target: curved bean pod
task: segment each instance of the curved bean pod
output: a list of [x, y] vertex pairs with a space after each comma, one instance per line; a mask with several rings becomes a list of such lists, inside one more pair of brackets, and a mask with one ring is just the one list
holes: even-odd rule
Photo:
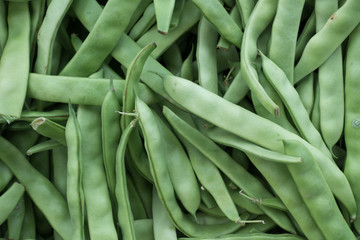
[[6, 190], [0, 197], [0, 225], [4, 223], [13, 210], [16, 206], [24, 194], [25, 190], [24, 186], [16, 182], [11, 185], [11, 187]]
[[[302, 143], [309, 149], [319, 165], [330, 187], [334, 194], [347, 208], [351, 213], [352, 218], [356, 216], [356, 203], [348, 181], [342, 171], [336, 166], [334, 162], [329, 159], [319, 150], [308, 143], [298, 136], [286, 130], [280, 126], [249, 111], [239, 106], [229, 102], [218, 96], [206, 90], [194, 83], [178, 77], [167, 75], [163, 75], [165, 89], [174, 101], [190, 112], [219, 127], [252, 142], [269, 149], [277, 152], [284, 153], [280, 139], [289, 139], [296, 140]], [[211, 106], [211, 112], [206, 108], [200, 106]], [[242, 125], [237, 121], [242, 118]]]
[[44, 214], [53, 228], [65, 239], [71, 239], [72, 227], [67, 203], [60, 193], [49, 180], [36, 170], [15, 146], [2, 137], [0, 137], [0, 157], [2, 160], [10, 169], [16, 177], [24, 186], [27, 192], [33, 201]]
[[320, 230], [321, 230], [326, 239], [357, 239], [346, 222], [340, 211], [328, 185], [317, 163], [316, 163], [308, 149], [301, 143], [295, 140], [283, 140], [285, 152], [290, 155], [302, 157], [302, 163], [296, 166], [292, 165], [287, 165], [290, 172], [296, 184], [303, 199]]
[[348, 36], [353, 31], [360, 21], [360, 16], [358, 13], [360, 10], [360, 2], [356, 0], [347, 0], [345, 4], [334, 13], [331, 16], [322, 29], [309, 40], [298, 63], [295, 67], [294, 74], [294, 83], [296, 83], [323, 64]]
[[257, 40], [261, 34], [271, 22], [275, 14], [278, 0], [259, 0], [254, 9], [245, 28], [244, 34], [244, 38], [242, 42], [241, 50], [241, 71], [242, 75], [252, 92], [255, 96], [265, 108], [272, 114], [277, 117], [279, 114], [279, 108], [268, 95], [263, 88], [259, 82], [257, 73], [254, 64], [255, 60], [257, 56]]

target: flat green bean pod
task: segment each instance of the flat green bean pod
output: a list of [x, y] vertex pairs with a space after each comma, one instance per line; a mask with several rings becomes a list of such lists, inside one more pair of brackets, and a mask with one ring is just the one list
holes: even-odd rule
[[63, 146], [65, 146], [55, 140], [51, 139], [50, 140], [39, 143], [33, 146], [27, 150], [26, 154], [29, 155], [29, 156], [34, 154], [40, 152], [51, 150], [58, 147]]
[[[2, 53], [0, 61], [0, 116], [4, 117], [8, 121], [12, 121], [13, 118], [19, 118], [24, 104], [30, 68], [30, 16], [28, 2], [9, 2], [8, 13], [8, 38]], [[13, 70], [13, 66], [16, 66], [16, 71]]]
[[279, 116], [279, 108], [268, 95], [263, 88], [259, 82], [258, 77], [254, 63], [257, 56], [257, 40], [262, 32], [263, 32], [270, 23], [275, 15], [277, 3], [278, 0], [259, 0], [256, 5], [253, 11], [245, 28], [244, 34], [244, 38], [242, 42], [241, 50], [241, 71], [242, 75], [252, 92], [255, 96], [260, 102], [269, 112], [275, 116]]
[[136, 239], [134, 227], [134, 219], [133, 214], [131, 210], [129, 198], [126, 178], [125, 159], [125, 155], [126, 147], [128, 143], [129, 137], [136, 123], [137, 119], [131, 121], [129, 125], [125, 128], [120, 139], [117, 149], [116, 154], [116, 166], [115, 164], [116, 177], [115, 194], [118, 206], [117, 215], [119, 223], [122, 233], [123, 239], [135, 240]]
[[140, 125], [144, 135], [146, 149], [149, 156], [150, 163], [150, 167], [159, 196], [169, 215], [176, 228], [188, 236], [204, 237], [209, 236], [217, 236], [232, 232], [242, 226], [240, 224], [228, 223], [217, 225], [200, 225], [196, 223], [182, 212], [175, 198], [174, 191], [166, 167], [163, 163], [165, 161], [164, 156], [162, 139], [160, 134], [160, 130], [157, 125], [156, 120], [152, 112], [144, 102], [137, 98], [136, 101], [136, 110], [139, 114]]
[[236, 46], [240, 48], [242, 40], [243, 34], [240, 28], [230, 16], [225, 9], [218, 0], [203, 1], [201, 0], [192, 0], [197, 7], [201, 10], [203, 14], [208, 20], [208, 21], [212, 23], [220, 34], [227, 40]]
[[[51, 76], [31, 73], [29, 77], [29, 83], [27, 96], [36, 99], [46, 101], [67, 103], [69, 98], [70, 98], [73, 104], [80, 104], [100, 106], [103, 102], [105, 96], [109, 89], [109, 85], [110, 79], [92, 79], [80, 77]], [[157, 98], [151, 90], [143, 84], [140, 83], [140, 93], [139, 97], [143, 99], [147, 103], [151, 104], [156, 102]], [[120, 101], [122, 100], [123, 92], [125, 85], [125, 80], [114, 80], [113, 83], [116, 93]]]
[[83, 145], [80, 126], [75, 114], [75, 112], [69, 103], [69, 110], [70, 116], [67, 123], [65, 132], [66, 140], [68, 144], [67, 175], [66, 196], [69, 207], [71, 222], [73, 228], [72, 235], [72, 239], [78, 239], [80, 240], [85, 239], [84, 227], [85, 221], [85, 204], [84, 200], [83, 179], [83, 166], [82, 143]]
[[171, 20], [175, 5], [176, 0], [154, 0], [155, 12], [158, 32], [162, 34], [167, 34], [170, 27]]
[[24, 186], [16, 182], [12, 184], [10, 188], [5, 191], [0, 197], [0, 225], [2, 225], [6, 220], [18, 203], [24, 194], [25, 190]]
[[49, 180], [36, 170], [15, 146], [2, 137], [0, 137], [0, 157], [13, 173], [19, 181], [23, 184], [32, 200], [44, 214], [53, 228], [65, 239], [70, 239], [71, 237], [72, 227], [67, 203], [60, 193]]
[[297, 166], [287, 165], [290, 172], [296, 184], [303, 199], [316, 223], [326, 239], [357, 239], [343, 217], [319, 167], [311, 155], [308, 149], [301, 143], [295, 140], [283, 140], [284, 148], [286, 153], [293, 156], [301, 156], [303, 160], [302, 163]]
[[[280, 140], [283, 139], [297, 140], [307, 147], [320, 166], [328, 184], [336, 197], [346, 206], [352, 217], [356, 216], [356, 203], [348, 181], [342, 171], [325, 155], [319, 150], [298, 136], [286, 130], [280, 126], [249, 111], [239, 106], [225, 100], [217, 95], [210, 92], [190, 81], [173, 76], [167, 75], [160, 76], [164, 79], [164, 86], [167, 92], [177, 103], [190, 112], [219, 127], [256, 144], [273, 151], [284, 153], [283, 147]], [[210, 110], [201, 106], [212, 106]], [[241, 124], [238, 123], [241, 118]]]
[[[251, 233], [247, 234], [240, 234], [228, 235], [217, 238], [201, 238], [202, 239], [205, 240], [218, 240], [216, 239], [223, 240], [278, 240], [276, 239], [283, 240], [303, 240], [305, 239], [301, 237], [296, 235], [288, 234], [277, 234], [257, 233]], [[192, 240], [200, 240], [200, 239], [200, 238], [179, 238], [179, 240], [187, 240], [185, 239]]]

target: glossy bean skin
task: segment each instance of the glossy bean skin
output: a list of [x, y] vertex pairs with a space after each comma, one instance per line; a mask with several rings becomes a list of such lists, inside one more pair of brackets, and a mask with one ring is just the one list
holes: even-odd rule
[[137, 0], [132, 2], [124, 1], [108, 1], [90, 33], [76, 54], [64, 68], [59, 75], [68, 76], [82, 76], [86, 77], [95, 72], [100, 66], [107, 56], [112, 50], [130, 21], [130, 18], [138, 6], [141, 1]]
[[256, 5], [249, 19], [249, 21], [245, 28], [244, 34], [244, 38], [242, 42], [241, 50], [241, 72], [244, 79], [251, 90], [255, 96], [265, 108], [268, 111], [275, 116], [279, 116], [279, 108], [268, 95], [260, 84], [258, 79], [258, 75], [255, 68], [253, 64], [257, 56], [257, 45], [256, 47], [257, 40], [261, 34], [271, 22], [276, 12], [277, 0], [260, 0]]
[[[334, 51], [334, 52], [318, 69], [319, 98], [320, 130], [325, 142], [329, 148], [331, 150], [341, 136], [343, 131], [344, 119], [344, 91], [343, 56], [341, 46]], [[317, 32], [321, 30], [327, 20], [338, 8], [338, 1], [315, 1], [316, 26]], [[336, 108], [330, 107], [336, 105]]]
[[343, 217], [321, 171], [318, 165], [312, 157], [310, 152], [305, 148], [303, 144], [297, 141], [291, 141], [284, 140], [284, 148], [286, 153], [293, 156], [301, 156], [303, 161], [298, 167], [291, 165], [287, 165], [288, 168], [296, 184], [303, 199], [319, 228], [322, 232], [326, 239], [356, 239], [353, 233]]
[[69, 110], [70, 116], [67, 122], [65, 132], [66, 140], [68, 144], [67, 153], [67, 173], [66, 196], [69, 207], [70, 216], [73, 229], [72, 234], [72, 239], [85, 239], [84, 227], [85, 217], [85, 205], [84, 201], [83, 178], [83, 168], [84, 162], [82, 150], [82, 134], [79, 123], [77, 119], [74, 110], [69, 103]]
[[216, 30], [208, 20], [204, 16], [200, 20], [198, 27], [198, 34], [196, 52], [196, 57], [198, 68], [198, 76], [199, 84], [206, 89], [218, 95], [218, 80], [217, 73], [216, 50], [216, 43], [217, 45], [218, 34]]
[[[8, 38], [1, 57], [0, 64], [0, 96], [7, 96], [1, 98], [0, 105], [0, 115], [11, 121], [12, 118], [19, 118], [24, 104], [28, 80], [28, 76], [30, 69], [30, 44], [29, 40], [30, 34], [30, 16], [28, 2], [19, 3], [15, 2], [10, 2], [8, 8]], [[11, 70], [13, 66], [18, 66], [16, 71]], [[18, 62], [20, 58], [22, 61]]]
[[[73, 77], [51, 76], [30, 73], [27, 96], [39, 100], [57, 102], [67, 103], [69, 98], [70, 98], [73, 104], [80, 104], [101, 106], [105, 96], [109, 88], [110, 79], [93, 79]], [[140, 96], [146, 103], [157, 102], [156, 97], [151, 90], [142, 84], [140, 84], [140, 91], [142, 92]], [[114, 80], [113, 82], [115, 90], [120, 102], [125, 84], [125, 80]]]
[[176, 0], [169, 0], [171, 1], [163, 0], [154, 0], [155, 13], [156, 17], [157, 27], [158, 32], [165, 35], [168, 33], [170, 26], [171, 20], [175, 5]]
[[[27, 192], [35, 204], [39, 207], [55, 230], [65, 239], [70, 239], [72, 229], [68, 207], [66, 202], [60, 193], [48, 179], [47, 179], [34, 168], [31, 165], [28, 161], [15, 146], [2, 137], [0, 137], [0, 146], [1, 150], [0, 152], [1, 158], [17, 178], [25, 187]], [[50, 202], [53, 204], [48, 204]]]
[[197, 236], [201, 237], [210, 236], [217, 236], [222, 234], [231, 232], [240, 227], [240, 225], [232, 223], [212, 226], [203, 225], [199, 225], [195, 223], [187, 216], [183, 213], [176, 201], [173, 188], [166, 167], [163, 163], [164, 159], [163, 144], [161, 139], [160, 130], [157, 125], [155, 118], [152, 114], [151, 110], [140, 99], [136, 99], [136, 110], [139, 114], [139, 122], [145, 138], [145, 146], [149, 155], [150, 165], [155, 185], [158, 191], [160, 199], [166, 208], [173, 223], [177, 229], [178, 229], [188, 236]]
[[360, 10], [360, 5], [359, 1], [350, 0], [352, 1], [346, 1], [344, 5], [331, 15], [326, 24], [320, 31], [311, 38], [307, 44], [299, 61], [295, 67], [294, 74], [294, 82], [296, 83], [323, 64], [340, 45], [344, 40], [354, 29], [360, 21], [360, 16], [357, 14]]
[[[267, 191], [260, 181], [245, 170], [241, 165], [237, 163], [223, 150], [198, 130], [192, 127], [169, 110], [165, 108], [164, 113], [167, 117], [168, 120], [175, 130], [179, 134], [192, 144], [203, 154], [210, 160], [237, 186], [253, 198], [262, 198], [273, 197], [271, 193]], [[262, 206], [258, 206], [283, 228], [289, 231], [294, 231], [290, 222], [284, 214], [269, 208]]]
[[73, 0], [60, 1], [54, 0], [49, 5], [46, 12], [45, 16], [38, 33], [37, 40], [37, 55], [34, 68], [35, 72], [43, 74], [49, 74], [51, 69], [52, 61], [52, 51], [54, 47], [55, 39], [57, 33], [59, 28], [59, 26], [63, 19]]
[[[320, 151], [308, 143], [298, 136], [271, 122], [241, 107], [231, 103], [189, 81], [173, 76], [163, 75], [164, 82], [164, 86], [169, 95], [179, 104], [190, 112], [219, 127], [241, 137], [271, 150], [284, 153], [282, 143], [276, 139], [282, 139], [297, 140], [306, 146], [319, 164], [326, 179], [331, 189], [337, 198], [351, 209], [356, 208], [355, 200], [348, 181], [342, 171], [326, 156]], [[211, 106], [211, 111], [200, 107], [202, 103], [206, 106]], [[242, 119], [242, 124], [238, 124], [238, 119]], [[194, 100], [195, 101], [199, 104], [193, 105]], [[222, 116], [227, 116], [225, 120]], [[352, 217], [357, 214], [352, 213]]]
[[276, 13], [272, 27], [271, 40], [269, 46], [269, 51], [268, 55], [270, 59], [280, 67], [284, 72], [290, 82], [293, 83], [293, 76], [296, 46], [296, 42], [301, 18], [302, 11], [304, 6], [305, 0], [288, 1], [286, 0], [279, 0]]
[[83, 162], [83, 184], [85, 203], [87, 211], [87, 216], [90, 234], [91, 238], [97, 239], [101, 238], [112, 239], [118, 239], [113, 219], [112, 208], [108, 188], [106, 182], [106, 176], [103, 164], [101, 138], [101, 117], [100, 108], [96, 106], [90, 106], [80, 105], [77, 111], [77, 117], [82, 133], [81, 137], [83, 142], [82, 147], [82, 158], [87, 160]]
[[117, 216], [122, 233], [123, 239], [136, 239], [134, 227], [134, 219], [133, 214], [131, 210], [129, 198], [126, 177], [125, 160], [125, 155], [126, 147], [128, 143], [129, 137], [135, 125], [137, 120], [133, 120], [124, 130], [121, 136], [120, 141], [117, 147], [116, 156], [116, 163], [115, 167], [116, 177], [115, 194], [118, 208], [117, 212]]
[[[358, 122], [359, 122], [359, 110], [358, 105], [360, 101], [359, 95], [357, 89], [359, 85], [358, 77], [359, 71], [358, 67], [360, 63], [358, 59], [360, 40], [360, 27], [358, 26], [350, 36], [347, 49], [346, 66], [345, 89], [345, 126], [344, 131], [345, 143], [347, 151], [344, 171], [350, 183], [354, 193], [356, 201], [359, 205], [360, 199], [360, 191], [358, 183], [359, 175], [356, 173], [359, 165], [358, 157], [360, 153], [359, 148], [360, 144], [359, 139], [360, 134]], [[357, 232], [360, 232], [360, 209], [358, 206], [357, 213], [357, 218], [355, 219], [354, 226]]]
[[208, 21], [212, 23], [220, 34], [227, 40], [236, 46], [240, 48], [243, 34], [240, 28], [230, 16], [222, 5], [219, 1], [212, 0], [210, 1], [192, 0], [197, 7], [201, 10], [203, 14], [208, 20]]
[[0, 225], [2, 225], [6, 220], [18, 203], [24, 194], [25, 190], [24, 186], [16, 182], [15, 181], [0, 197], [0, 208], [1, 206], [0, 214], [1, 212], [0, 219]]

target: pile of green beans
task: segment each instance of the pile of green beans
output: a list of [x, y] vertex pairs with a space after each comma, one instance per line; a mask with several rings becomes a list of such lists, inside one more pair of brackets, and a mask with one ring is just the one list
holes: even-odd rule
[[360, 0], [354, 0], [47, 0], [0, 0], [0, 240], [16, 239], [39, 240], [136, 240], [184, 240], [188, 239], [259, 240], [275, 239], [292, 240], [360, 240]]

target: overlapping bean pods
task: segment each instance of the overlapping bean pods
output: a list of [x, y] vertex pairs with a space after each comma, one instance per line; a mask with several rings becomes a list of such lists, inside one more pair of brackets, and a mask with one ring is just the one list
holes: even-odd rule
[[141, 0], [130, 1], [124, 0], [0, 0], [0, 239], [35, 239], [58, 240], [117, 239], [132, 240], [187, 239], [260, 240], [273, 239], [296, 240], [351, 240], [360, 238], [360, 83], [360, 0]]

